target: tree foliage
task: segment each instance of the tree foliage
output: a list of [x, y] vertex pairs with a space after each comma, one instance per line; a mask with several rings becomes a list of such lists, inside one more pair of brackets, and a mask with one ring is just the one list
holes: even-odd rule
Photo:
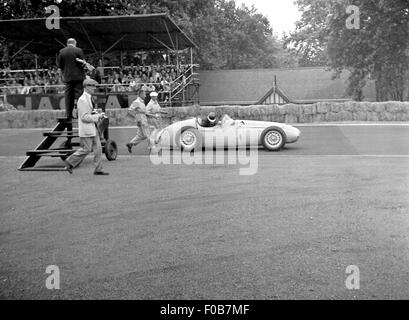
[[199, 47], [195, 58], [203, 69], [226, 69], [279, 67], [282, 60], [293, 64], [294, 59], [283, 59], [286, 55], [285, 50], [280, 42], [273, 35], [272, 29], [267, 18], [258, 12], [253, 5], [250, 9], [245, 4], [238, 7], [234, 0], [93, 0], [66, 0], [62, 1], [30, 0], [23, 1], [11, 0], [4, 0], [4, 11], [2, 15], [2, 19], [9, 19], [39, 17], [45, 17], [45, 7], [52, 4], [58, 4], [61, 16], [127, 15], [132, 14], [168, 13], [174, 20]]
[[[362, 89], [365, 85], [368, 78], [375, 79], [377, 101], [394, 100], [404, 101], [404, 88], [408, 85], [409, 59], [409, 2], [405, 0], [386, 1], [382, 0], [297, 0], [297, 4], [303, 12], [302, 18], [297, 24], [297, 29], [286, 41], [287, 45], [297, 48], [306, 63], [324, 63], [330, 66], [338, 74], [344, 69], [348, 69], [351, 73], [348, 91], [358, 100], [362, 99]], [[349, 5], [356, 5], [359, 9], [359, 29], [348, 29], [345, 22], [350, 15], [346, 10]]]

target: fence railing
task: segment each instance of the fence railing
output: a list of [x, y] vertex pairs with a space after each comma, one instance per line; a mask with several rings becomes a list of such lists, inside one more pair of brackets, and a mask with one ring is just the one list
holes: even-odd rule
[[[146, 87], [147, 92], [154, 91], [149, 89], [154, 86], [159, 95], [159, 101], [164, 103], [171, 104], [172, 100], [181, 93], [183, 93], [187, 86], [193, 82], [193, 76], [197, 74], [193, 72], [193, 68], [197, 65], [189, 65], [189, 68], [184, 73], [180, 74], [177, 78], [170, 82], [163, 83], [163, 82], [125, 83], [124, 84], [120, 83], [98, 84], [97, 87], [96, 93], [103, 93], [107, 94], [118, 93], [129, 93], [134, 92], [141, 88]], [[65, 90], [65, 84], [60, 84], [56, 85], [48, 85], [12, 86], [0, 86], [0, 95], [27, 94], [35, 95], [38, 94], [63, 94]]]
[[[127, 88], [126, 90], [118, 91], [108, 91], [111, 92], [125, 92], [134, 91], [138, 88], [145, 86], [150, 86], [154, 85], [157, 86], [161, 86], [161, 83], [138, 83], [137, 85], [125, 84], [97, 84], [97, 88], [105, 91], [111, 89]], [[6, 92], [17, 90], [18, 91], [22, 91], [25, 89], [43, 89], [43, 91], [47, 91], [53, 89], [61, 89], [62, 92], [64, 92], [65, 85], [34, 85], [30, 86], [4, 86], [0, 87], [0, 92], [3, 91], [3, 94], [11, 94]], [[163, 90], [159, 90], [158, 92], [165, 91]], [[37, 94], [35, 93], [29, 93], [32, 94]], [[18, 93], [21, 94], [23, 93]]]

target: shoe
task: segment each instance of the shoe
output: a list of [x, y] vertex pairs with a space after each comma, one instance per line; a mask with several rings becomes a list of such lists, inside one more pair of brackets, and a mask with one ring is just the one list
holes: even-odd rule
[[127, 143], [126, 146], [128, 148], [128, 152], [131, 153], [132, 153], [132, 144], [131, 143]]
[[66, 168], [65, 168], [71, 175], [73, 172], [73, 166], [65, 160]]
[[93, 175], [109, 175], [109, 173], [108, 172], [98, 171], [93, 173], [95, 174]]

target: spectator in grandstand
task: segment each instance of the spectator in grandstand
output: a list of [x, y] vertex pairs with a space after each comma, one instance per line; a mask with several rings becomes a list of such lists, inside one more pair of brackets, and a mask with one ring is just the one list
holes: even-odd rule
[[30, 78], [26, 75], [26, 77], [24, 79], [23, 85], [22, 94], [29, 94], [31, 90], [31, 82]]
[[134, 80], [137, 86], [140, 87], [142, 83], [142, 79], [140, 74], [138, 71], [134, 77]]
[[76, 47], [76, 40], [72, 38], [67, 40], [67, 47], [60, 50], [57, 60], [59, 68], [62, 72], [65, 84], [66, 84], [65, 93], [66, 115], [67, 119], [72, 119], [72, 114], [74, 107], [75, 99], [78, 99], [82, 92], [83, 88], [83, 82], [85, 78], [85, 74], [83, 66], [80, 62], [76, 61], [77, 58], [84, 60], [84, 54], [82, 49]]
[[42, 81], [44, 88], [44, 93], [48, 94], [51, 93], [50, 90], [50, 78], [46, 76], [44, 76]]
[[21, 94], [23, 89], [23, 88], [20, 82], [16, 81], [16, 79], [13, 79], [12, 84], [11, 84], [14, 88], [15, 86], [16, 92], [17, 94]]
[[142, 83], [141, 90], [147, 92], [149, 88], [147, 84], [148, 83], [143, 82], [145, 83]]
[[156, 67], [155, 67], [152, 75], [153, 79], [153, 82], [157, 83], [161, 82], [160, 81], [161, 76]]
[[114, 79], [112, 73], [109, 73], [107, 77], [106, 82], [108, 84], [112, 84], [114, 83]]
[[49, 86], [51, 86], [47, 89], [47, 93], [52, 94], [58, 93], [57, 92], [57, 88], [55, 87], [57, 84], [57, 80], [55, 76], [51, 76], [49, 80]]
[[17, 94], [16, 81], [17, 80], [13, 79], [12, 80], [7, 83], [9, 84], [7, 84], [9, 88], [8, 89], [8, 94], [13, 95], [13, 94]]
[[60, 85], [57, 88], [57, 93], [65, 93], [64, 83], [61, 76], [58, 76], [57, 84]]
[[[154, 91], [159, 93], [158, 101], [168, 101], [173, 82], [179, 83], [185, 81], [183, 75], [188, 70], [188, 66], [179, 65], [179, 69], [172, 65], [159, 64], [153, 60], [151, 64], [144, 66], [131, 63], [131, 67], [124, 67], [123, 69], [116, 67], [110, 67], [101, 68], [101, 78], [99, 81], [105, 85], [98, 89], [102, 92], [127, 92], [142, 88], [148, 93], [146, 100], [146, 104], [150, 101], [149, 93]], [[24, 93], [38, 94], [43, 92], [48, 93], [60, 93], [62, 88], [53, 87], [53, 85], [63, 84], [59, 78], [60, 74], [56, 66], [44, 65], [42, 69], [38, 69], [38, 72], [31, 72], [15, 73], [8, 70], [2, 70], [0, 77], [0, 87], [11, 86], [13, 77], [19, 82], [24, 86], [20, 89]], [[90, 76], [98, 81], [99, 75], [95, 72], [96, 68]], [[2, 89], [2, 91], [6, 90], [8, 93], [8, 89]], [[181, 78], [176, 78], [178, 74]]]
[[119, 73], [115, 73], [114, 75], [113, 82], [112, 82], [114, 85], [112, 89], [113, 92], [117, 92], [122, 91], [122, 80]]
[[171, 68], [170, 72], [169, 75], [170, 73], [170, 77], [173, 81], [174, 80], [178, 77], [177, 76], [176, 72], [174, 68]]
[[33, 85], [30, 93], [35, 94], [39, 94], [43, 93], [42, 84], [38, 76], [36, 75], [32, 81]]
[[169, 76], [167, 75], [162, 79], [161, 83], [162, 89], [162, 93], [161, 100], [163, 101], [167, 101], [169, 100], [170, 90], [171, 89], [170, 85], [170, 81], [171, 81]]

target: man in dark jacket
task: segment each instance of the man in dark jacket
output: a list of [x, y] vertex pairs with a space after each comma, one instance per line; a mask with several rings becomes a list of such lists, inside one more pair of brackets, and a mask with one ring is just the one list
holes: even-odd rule
[[66, 115], [68, 119], [72, 119], [75, 99], [77, 99], [81, 96], [83, 89], [82, 83], [85, 78], [85, 73], [83, 65], [81, 62], [76, 61], [77, 58], [84, 60], [84, 54], [82, 49], [76, 47], [76, 40], [71, 38], [67, 40], [67, 47], [60, 50], [57, 60], [58, 67], [61, 69], [62, 73], [63, 79], [66, 85], [65, 90], [65, 95]]

